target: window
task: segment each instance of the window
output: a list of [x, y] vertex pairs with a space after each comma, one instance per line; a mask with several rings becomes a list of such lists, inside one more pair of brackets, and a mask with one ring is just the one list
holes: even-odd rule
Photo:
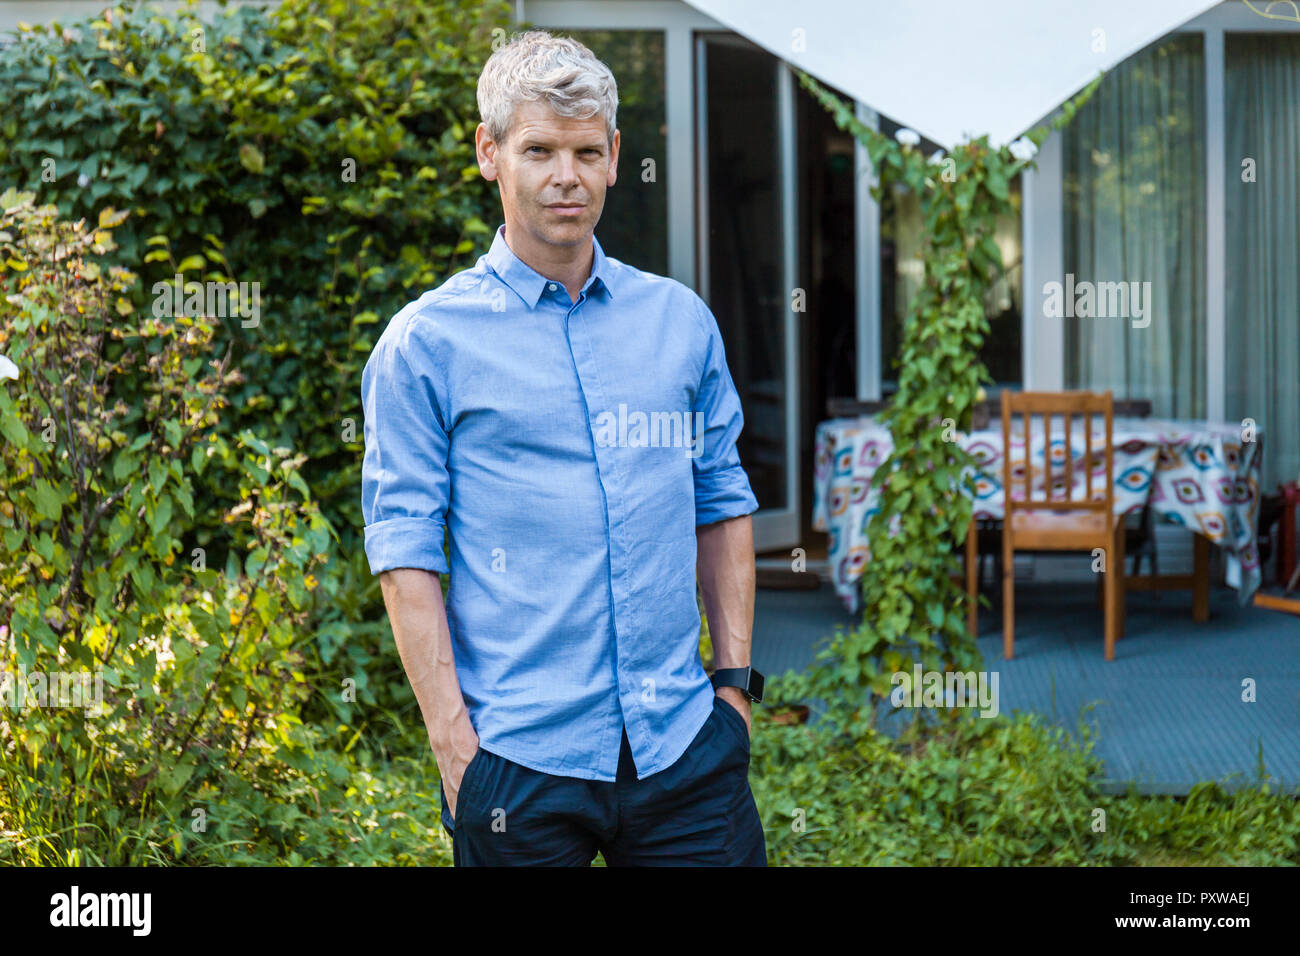
[[1065, 378], [1067, 387], [1112, 390], [1117, 399], [1149, 399], [1156, 416], [1197, 418], [1206, 416], [1206, 255], [1204, 39], [1200, 34], [1179, 34], [1159, 41], [1116, 66], [1063, 132], [1064, 275], [1060, 276], [1065, 332]]
[[[895, 365], [901, 346], [904, 325], [912, 300], [922, 284], [924, 273], [921, 257], [922, 217], [919, 199], [904, 187], [898, 186], [881, 197], [880, 211], [881, 341], [881, 375], [882, 395], [896, 391], [898, 379]], [[1002, 254], [1003, 272], [990, 284], [985, 303], [985, 312], [991, 327], [979, 355], [996, 384], [1018, 386], [1022, 383], [1022, 267], [1021, 184], [1019, 175], [1010, 183], [1012, 212], [998, 219], [994, 236]], [[883, 116], [878, 119], [881, 131], [892, 137], [901, 126]], [[924, 138], [917, 147], [928, 157], [941, 147]]]
[[1277, 482], [1300, 478], [1300, 221], [1300, 34], [1228, 34], [1225, 38], [1225, 165], [1226, 248], [1225, 411], [1231, 420], [1253, 419], [1263, 429], [1262, 490], [1271, 490]]

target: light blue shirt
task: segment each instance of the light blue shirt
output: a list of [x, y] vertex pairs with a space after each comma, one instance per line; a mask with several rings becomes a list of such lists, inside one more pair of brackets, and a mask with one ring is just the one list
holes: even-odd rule
[[[503, 225], [485, 257], [398, 311], [377, 343], [362, 376], [365, 446], [362, 493], [366, 551], [372, 573], [405, 567], [450, 574], [447, 611], [460, 689], [483, 749], [539, 772], [614, 782], [624, 726], [640, 779], [669, 767], [681, 756], [711, 713], [714, 693], [698, 655], [699, 616], [696, 593], [696, 527], [754, 512], [758, 507], [735, 447], [744, 421], [715, 318], [702, 300], [683, 284], [607, 258], [595, 239], [592, 272], [574, 303], [561, 283], [549, 280], [518, 259], [506, 244]], [[443, 554], [444, 527], [449, 533], [450, 570]]]

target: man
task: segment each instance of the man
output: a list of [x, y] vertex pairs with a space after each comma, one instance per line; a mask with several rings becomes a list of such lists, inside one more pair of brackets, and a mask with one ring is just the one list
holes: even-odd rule
[[[443, 783], [443, 816], [457, 864], [589, 865], [599, 850], [608, 865], [681, 864], [764, 865], [764, 834], [748, 783], [750, 700], [761, 698], [761, 675], [749, 670], [755, 572], [750, 514], [758, 507], [734, 445], [744, 422], [715, 319], [700, 298], [681, 284], [605, 257], [593, 234], [618, 161], [617, 90], [611, 71], [579, 42], [534, 31], [516, 37], [488, 60], [478, 83], [477, 155], [483, 177], [498, 184], [505, 220], [485, 257], [394, 315], [366, 365], [362, 382], [365, 417], [363, 496], [367, 556], [381, 583], [396, 642], [423, 715]], [[715, 647], [717, 691], [699, 661], [697, 572]], [[446, 610], [438, 575], [451, 575]], [[450, 568], [443, 552], [444, 526], [449, 535]]]

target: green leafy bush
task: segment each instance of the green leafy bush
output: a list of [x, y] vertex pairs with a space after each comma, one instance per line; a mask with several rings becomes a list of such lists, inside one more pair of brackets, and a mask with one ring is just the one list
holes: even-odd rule
[[[0, 197], [0, 317], [11, 375], [0, 388], [0, 527], [6, 554], [0, 569], [0, 663], [11, 695], [0, 716], [1, 831], [21, 836], [0, 851], [27, 862], [75, 862], [89, 845], [98, 862], [134, 862], [176, 837], [189, 789], [246, 765], [255, 776], [284, 744], [305, 695], [302, 648], [314, 568], [328, 557], [329, 532], [297, 471], [303, 459], [243, 431], [232, 445], [214, 431], [230, 375], [210, 354], [212, 328], [203, 318], [140, 319], [125, 297], [135, 276], [98, 261], [114, 250], [111, 229], [125, 217], [107, 208], [92, 227], [60, 221], [55, 206], [35, 206], [32, 194], [10, 190]], [[210, 568], [203, 549], [187, 550], [182, 531], [195, 514], [194, 475], [218, 469], [241, 500], [224, 515], [233, 528], [224, 569]], [[149, 818], [141, 840], [125, 846], [112, 840], [125, 820]], [[60, 699], [47, 684], [53, 674], [70, 691]]]
[[[320, 647], [309, 680], [334, 692], [343, 676], [357, 681], [357, 705], [341, 701], [337, 693], [314, 695], [312, 713], [374, 728], [399, 726], [417, 714], [383, 618], [381, 597], [361, 549], [360, 466], [363, 443], [359, 374], [385, 318], [486, 251], [498, 207], [495, 189], [478, 175], [473, 142], [477, 74], [510, 20], [505, 0], [433, 0], [396, 4], [373, 0], [290, 0], [267, 11], [250, 6], [227, 9], [208, 24], [191, 4], [166, 15], [130, 2], [66, 31], [62, 25], [28, 29], [0, 60], [0, 83], [15, 94], [0, 104], [0, 179], [30, 188], [72, 220], [108, 204], [133, 214], [118, 229], [114, 261], [140, 272], [132, 300], [147, 311], [154, 283], [173, 279], [259, 282], [260, 322], [226, 316], [215, 327], [214, 344], [232, 348], [228, 404], [218, 427], [228, 439], [249, 428], [306, 458], [301, 473], [341, 542], [315, 596], [314, 628]], [[192, 543], [220, 552], [228, 545], [220, 517], [234, 501], [225, 478], [197, 478]]]
[[1036, 715], [982, 719], [962, 711], [957, 718], [937, 726], [913, 725], [896, 740], [871, 729], [851, 738], [825, 724], [780, 726], [761, 715], [755, 722], [750, 779], [763, 819], [771, 864], [816, 865], [1002, 866], [1017, 865], [1300, 865], [1300, 799], [1262, 785], [1228, 794], [1214, 784], [1201, 785], [1187, 798], [1103, 794], [1099, 789], [1100, 761], [1092, 754], [1089, 729], [1081, 723], [1082, 744]]
[[[491, 239], [488, 223], [497, 217], [495, 190], [478, 175], [473, 142], [476, 81], [494, 34], [508, 22], [509, 5], [501, 0], [438, 0], [396, 4], [373, 0], [292, 0], [270, 9], [236, 7], [206, 24], [190, 6], [166, 15], [129, 2], [69, 35], [56, 28], [30, 30], [0, 58], [0, 84], [15, 94], [0, 104], [0, 179], [34, 190], [72, 219], [108, 204], [133, 213], [119, 230], [120, 262], [140, 268], [143, 292], [175, 275], [260, 282], [263, 316], [255, 327], [227, 317], [217, 330], [217, 344], [231, 343], [245, 381], [230, 392], [229, 430], [272, 427], [271, 439], [309, 456], [303, 474], [342, 539], [353, 544], [360, 534], [359, 467], [362, 438], [359, 373], [382, 322], [420, 292], [472, 263]], [[150, 236], [166, 236], [170, 250], [147, 250]]]

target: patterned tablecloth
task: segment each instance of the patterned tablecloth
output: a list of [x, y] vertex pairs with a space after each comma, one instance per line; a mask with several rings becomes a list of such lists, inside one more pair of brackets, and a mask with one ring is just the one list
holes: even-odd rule
[[[1149, 501], [1155, 514], [1200, 533], [1227, 552], [1229, 582], [1237, 584], [1241, 603], [1246, 604], [1260, 585], [1261, 577], [1254, 532], [1259, 504], [1260, 440], [1243, 442], [1240, 424], [1116, 418], [1113, 427], [1113, 473], [1115, 514], [1139, 511]], [[858, 582], [868, 558], [866, 525], [877, 509], [871, 477], [893, 448], [890, 433], [871, 417], [822, 421], [816, 433], [813, 528], [830, 533], [829, 565], [835, 587], [849, 610], [857, 610], [860, 597]], [[1003, 439], [1000, 425], [955, 436], [977, 463], [975, 516], [1001, 519], [1004, 514], [1002, 479]], [[1084, 498], [1086, 443], [1081, 417], [1073, 420], [1070, 440], [1075, 500]], [[1055, 497], [1064, 497], [1065, 449], [1064, 423], [1058, 417], [1050, 431]], [[1093, 428], [1092, 444], [1093, 495], [1104, 494], [1104, 432]], [[1036, 424], [1030, 445], [1036, 489], [1045, 478], [1042, 422]], [[1012, 434], [1013, 488], [1017, 501], [1022, 497], [1024, 449], [1023, 435]]]

